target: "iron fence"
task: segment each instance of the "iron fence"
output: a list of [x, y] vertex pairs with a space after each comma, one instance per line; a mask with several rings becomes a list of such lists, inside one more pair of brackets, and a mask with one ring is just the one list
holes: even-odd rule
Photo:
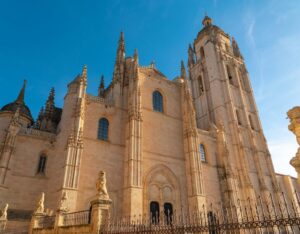
[[184, 234], [207, 233], [211, 234], [228, 233], [264, 233], [268, 234], [275, 233], [300, 233], [300, 203], [297, 195], [294, 201], [287, 202], [284, 193], [273, 198], [271, 195], [263, 198], [259, 197], [255, 199], [248, 199], [243, 201], [237, 200], [236, 205], [230, 205], [226, 207], [211, 204], [207, 207], [203, 206], [197, 210], [188, 214], [184, 214], [175, 210], [171, 212], [159, 212], [136, 216], [116, 219], [111, 219], [107, 220], [106, 224], [100, 233], [114, 234], [123, 233], [127, 234], [136, 233], [147, 233]]
[[89, 210], [83, 210], [85, 211], [81, 211], [70, 213], [68, 213], [64, 214], [63, 219], [63, 226], [70, 226], [85, 225], [90, 223], [91, 215]]

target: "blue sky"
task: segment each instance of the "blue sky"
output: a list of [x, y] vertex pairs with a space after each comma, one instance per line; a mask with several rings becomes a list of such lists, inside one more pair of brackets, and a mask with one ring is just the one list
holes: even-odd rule
[[187, 47], [194, 39], [202, 26], [201, 21], [206, 11], [213, 19], [214, 23], [236, 38], [246, 63], [251, 79], [262, 123], [269, 145], [276, 171], [281, 173], [297, 175], [289, 163], [290, 158], [294, 156], [297, 148], [295, 137], [287, 128], [286, 112], [292, 107], [300, 104], [299, 88], [300, 84], [300, 0], [283, 1], [279, 0], [167, 0], [68, 0], [26, 0], [3, 0], [0, 4], [0, 82], [0, 107], [15, 99], [24, 79], [28, 80], [26, 95], [26, 103], [36, 118], [40, 108], [45, 102], [51, 87], [54, 86], [56, 90], [56, 104], [62, 107], [67, 84], [81, 71], [83, 64], [88, 64], [88, 92], [96, 94], [100, 75], [104, 74], [107, 86], [111, 79], [119, 34], [122, 29], [125, 33], [126, 55], [132, 55], [135, 48], [139, 51], [140, 65], [148, 65], [153, 59], [158, 67], [170, 80], [178, 75], [180, 70], [180, 59], [187, 60]]

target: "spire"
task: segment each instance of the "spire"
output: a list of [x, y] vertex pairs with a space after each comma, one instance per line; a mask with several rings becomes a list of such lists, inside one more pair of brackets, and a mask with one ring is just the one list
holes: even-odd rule
[[46, 102], [45, 109], [45, 114], [46, 118], [51, 119], [54, 111], [55, 106], [54, 103], [55, 92], [54, 87], [52, 87], [49, 94], [48, 98]]
[[186, 79], [187, 77], [186, 76], [186, 72], [185, 68], [184, 63], [185, 62], [181, 61], [181, 78]]
[[98, 90], [98, 96], [100, 97], [104, 97], [105, 86], [104, 81], [104, 77], [102, 74], [100, 84]]
[[138, 65], [138, 51], [136, 48], [134, 51], [134, 60]]
[[125, 53], [125, 45], [124, 34], [121, 30], [118, 46], [118, 52], [121, 51]]
[[118, 44], [117, 54], [116, 63], [120, 63], [124, 60], [125, 56], [125, 46], [124, 33], [122, 32], [121, 31], [120, 36]]
[[24, 104], [24, 98], [26, 85], [27, 81], [25, 80], [24, 79], [23, 85], [21, 89], [15, 102], [20, 104]]
[[84, 65], [83, 68], [81, 76], [82, 78], [87, 79], [87, 65]]
[[188, 53], [188, 66], [189, 68], [195, 64], [194, 55], [194, 51], [191, 45], [192, 44], [189, 44]]
[[121, 32], [119, 40], [118, 45], [117, 53], [115, 63], [113, 77], [113, 81], [118, 81], [122, 79], [124, 71], [124, 67], [125, 53], [125, 47], [124, 34], [125, 33]]

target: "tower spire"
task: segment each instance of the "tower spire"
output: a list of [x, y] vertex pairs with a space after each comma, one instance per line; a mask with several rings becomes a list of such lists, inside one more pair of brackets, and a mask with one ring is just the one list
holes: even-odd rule
[[138, 62], [138, 51], [136, 48], [134, 51], [134, 60], [137, 64]]
[[98, 96], [100, 97], [104, 97], [105, 86], [104, 81], [104, 77], [105, 76], [101, 75], [101, 79], [100, 84], [98, 90]]
[[124, 34], [125, 33], [121, 32], [118, 44], [117, 52], [114, 69], [113, 77], [113, 81], [116, 81], [121, 80], [122, 76], [123, 76], [124, 68], [125, 51], [125, 47]]
[[45, 109], [45, 114], [46, 118], [51, 119], [52, 115], [54, 111], [55, 106], [54, 103], [55, 91], [54, 87], [52, 87], [49, 94], [48, 98], [46, 102]]
[[187, 77], [186, 76], [186, 72], [183, 60], [181, 60], [181, 78], [186, 79]]
[[84, 65], [83, 68], [81, 76], [86, 80], [87, 78], [87, 65]]
[[188, 53], [188, 66], [189, 68], [195, 64], [194, 55], [194, 51], [191, 45], [192, 44], [189, 44]]
[[27, 81], [25, 80], [24, 79], [23, 85], [21, 89], [15, 102], [21, 104], [25, 103], [24, 102], [24, 98], [26, 85]]

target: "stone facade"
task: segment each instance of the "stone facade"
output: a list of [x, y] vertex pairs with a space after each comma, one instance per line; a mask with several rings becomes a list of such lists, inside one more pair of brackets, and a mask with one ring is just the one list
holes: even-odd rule
[[259, 195], [266, 201], [271, 193], [277, 199], [283, 190], [289, 199], [294, 199], [295, 191], [299, 191], [298, 184], [294, 178], [275, 174], [270, 153], [264, 136], [247, 70], [236, 41], [218, 27], [212, 24], [212, 20], [206, 16], [203, 21], [203, 27], [188, 50], [188, 73], [182, 62], [180, 76], [172, 80], [167, 79], [153, 64], [146, 67], [139, 65], [137, 50], [132, 57], [125, 57], [125, 45], [123, 32], [119, 41], [112, 82], [106, 89], [102, 78], [97, 96], [86, 93], [88, 76], [86, 65], [78, 76], [69, 83], [62, 110], [54, 105], [54, 90], [51, 90], [48, 100], [34, 124], [29, 109], [24, 103], [25, 83], [16, 101], [2, 108], [0, 112], [0, 208], [8, 202], [10, 211], [20, 215], [33, 211], [41, 193], [46, 193], [45, 206], [55, 211], [60, 205], [62, 195], [69, 197], [66, 205], [70, 211], [90, 209], [90, 202], [94, 196], [94, 187], [99, 170], [107, 172], [107, 188], [112, 203], [110, 212], [112, 216], [130, 216], [149, 213], [151, 205], [162, 212], [166, 208], [187, 213], [201, 209], [203, 205], [213, 203], [225, 207], [250, 198], [254, 203]]

